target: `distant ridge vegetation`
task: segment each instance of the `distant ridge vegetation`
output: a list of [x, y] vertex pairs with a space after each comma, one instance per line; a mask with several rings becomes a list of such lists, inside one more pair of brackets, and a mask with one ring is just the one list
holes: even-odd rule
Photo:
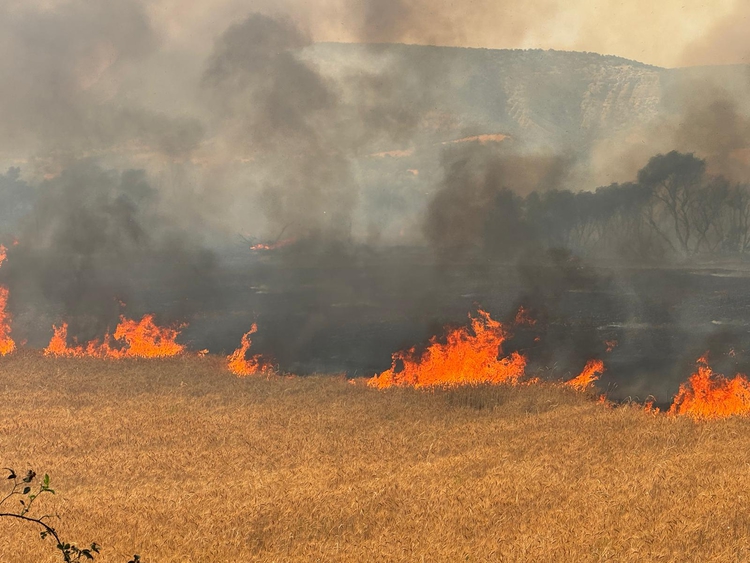
[[376, 70], [391, 69], [389, 83], [383, 85], [388, 95], [408, 102], [415, 109], [429, 107], [431, 114], [442, 118], [430, 123], [434, 133], [444, 140], [456, 134], [503, 133], [552, 147], [580, 147], [624, 129], [646, 123], [662, 113], [674, 111], [674, 100], [685, 85], [692, 81], [715, 81], [720, 84], [750, 67], [739, 65], [667, 69], [612, 55], [537, 49], [495, 49], [392, 44], [317, 43], [305, 49], [302, 56], [317, 65], [324, 73], [361, 72], [362, 68]]

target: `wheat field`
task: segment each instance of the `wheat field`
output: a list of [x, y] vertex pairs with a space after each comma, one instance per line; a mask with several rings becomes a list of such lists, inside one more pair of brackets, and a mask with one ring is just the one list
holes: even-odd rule
[[[137, 552], [145, 563], [279, 561], [511, 561], [515, 562], [674, 561], [748, 561], [750, 557], [750, 421], [741, 419], [704, 423], [647, 414], [638, 405], [607, 408], [585, 395], [551, 386], [475, 388], [431, 391], [400, 389], [380, 391], [335, 376], [238, 378], [228, 374], [219, 358], [184, 358], [160, 361], [51, 360], [26, 352], [0, 360], [0, 466], [50, 473], [57, 495], [39, 499], [35, 513], [57, 515], [49, 521], [67, 541], [102, 544], [98, 562], [125, 562]], [[59, 562], [51, 540], [42, 540], [34, 527], [0, 519], [0, 562]]]

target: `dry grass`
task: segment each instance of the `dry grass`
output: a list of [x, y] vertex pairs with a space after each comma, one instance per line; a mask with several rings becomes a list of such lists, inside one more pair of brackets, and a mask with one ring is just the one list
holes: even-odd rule
[[[44, 359], [29, 353], [0, 361], [0, 465], [49, 471], [58, 494], [38, 508], [61, 514], [57, 526], [64, 537], [82, 543], [95, 540], [105, 547], [99, 561], [124, 562], [136, 551], [148, 562], [343, 561], [638, 561], [747, 561], [750, 557], [750, 464], [750, 420], [733, 420], [703, 424], [648, 415], [633, 407], [607, 409], [570, 391], [552, 388], [485, 388], [435, 392], [377, 391], [333, 377], [270, 380], [233, 378], [216, 359], [112, 362]], [[40, 540], [36, 530], [0, 520], [0, 562], [57, 562], [51, 543]]]

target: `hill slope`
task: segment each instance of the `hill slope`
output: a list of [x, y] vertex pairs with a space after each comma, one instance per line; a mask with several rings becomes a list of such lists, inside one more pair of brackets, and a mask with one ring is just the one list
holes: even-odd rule
[[695, 81], [714, 81], [725, 87], [733, 77], [745, 78], [748, 66], [665, 69], [617, 57], [590, 53], [532, 50], [498, 50], [410, 45], [369, 45], [322, 43], [305, 49], [304, 57], [313, 62], [326, 74], [361, 72], [362, 68], [375, 70], [390, 69], [393, 90], [391, 96], [407, 100], [416, 109], [421, 102], [434, 115], [442, 116], [442, 141], [446, 136], [500, 132], [555, 146], [576, 146], [652, 120], [661, 113], [675, 110], [674, 98], [679, 97], [679, 91]]

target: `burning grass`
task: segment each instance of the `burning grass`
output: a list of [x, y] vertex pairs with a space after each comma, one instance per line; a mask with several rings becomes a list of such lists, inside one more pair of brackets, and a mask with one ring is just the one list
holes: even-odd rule
[[242, 336], [240, 347], [235, 350], [227, 359], [227, 365], [230, 372], [239, 377], [245, 377], [260, 374], [268, 375], [272, 374], [276, 371], [270, 362], [260, 354], [256, 354], [249, 357], [249, 352], [252, 345], [251, 335], [258, 331], [257, 324], [253, 323], [251, 329]]
[[110, 359], [135, 358], [160, 358], [177, 356], [185, 353], [186, 347], [176, 341], [182, 327], [160, 327], [156, 325], [153, 315], [147, 314], [139, 321], [132, 320], [122, 316], [113, 334], [107, 333], [101, 342], [95, 340], [83, 345], [76, 344], [68, 345], [68, 325], [64, 322], [58, 327], [53, 325], [53, 335], [48, 346], [44, 351], [45, 355], [59, 357], [75, 357], [79, 358], [88, 357]]
[[[526, 386], [488, 385], [448, 388], [376, 390], [335, 377], [283, 378], [237, 378], [228, 373], [224, 358], [184, 356], [169, 359], [105, 361], [86, 358], [48, 358], [23, 350], [0, 361], [0, 449], [3, 465], [40, 468], [51, 473], [58, 493], [38, 508], [61, 517], [57, 528], [72, 540], [96, 540], [103, 545], [102, 562], [123, 562], [135, 551], [151, 562], [228, 561], [603, 561], [732, 561], [750, 558], [750, 517], [745, 509], [750, 493], [750, 469], [741, 454], [750, 448], [750, 421], [740, 418], [696, 424], [688, 417], [651, 416], [635, 405], [604, 409], [589, 396], [551, 383]], [[0, 521], [0, 561], [11, 563], [56, 561], [48, 545], [25, 527]]]
[[[524, 374], [527, 358], [516, 352], [502, 358], [502, 345], [508, 335], [508, 329], [499, 322], [491, 318], [490, 314], [480, 309], [475, 317], [470, 316], [470, 327], [457, 327], [448, 331], [444, 343], [434, 336], [424, 352], [419, 352], [414, 348], [394, 353], [392, 357], [392, 367], [369, 381], [370, 386], [382, 389], [394, 386], [428, 387], [491, 383], [516, 383]], [[523, 308], [517, 315], [517, 323], [528, 322]]]
[[698, 360], [696, 372], [680, 388], [669, 411], [670, 414], [683, 415], [699, 420], [717, 419], [733, 416], [750, 416], [750, 382], [744, 375], [738, 374], [731, 380], [720, 374], [714, 373], [708, 363], [708, 353]]

